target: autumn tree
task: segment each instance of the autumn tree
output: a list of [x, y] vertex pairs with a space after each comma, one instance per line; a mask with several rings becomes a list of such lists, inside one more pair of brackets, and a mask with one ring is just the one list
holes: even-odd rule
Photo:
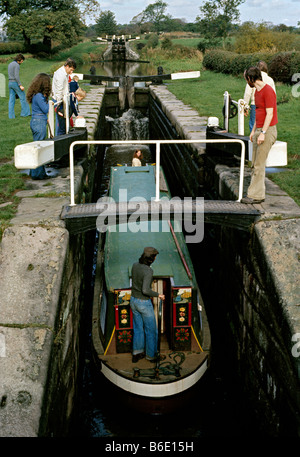
[[248, 53], [278, 51], [287, 51], [293, 48], [296, 38], [295, 34], [288, 31], [274, 31], [274, 27], [270, 28], [267, 23], [258, 23], [258, 24], [248, 21], [243, 23], [236, 35], [234, 50], [239, 53]]

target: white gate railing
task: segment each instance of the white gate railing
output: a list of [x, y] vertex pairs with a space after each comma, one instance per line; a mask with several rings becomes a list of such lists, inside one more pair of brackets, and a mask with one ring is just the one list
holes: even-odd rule
[[224, 97], [224, 129], [228, 132], [229, 132], [229, 128], [230, 108], [230, 103], [232, 103], [237, 106], [238, 122], [238, 134], [244, 136], [244, 114], [246, 109], [249, 109], [249, 107], [243, 99], [239, 99], [238, 101], [232, 100], [231, 101], [230, 94], [226, 91], [225, 90]]
[[200, 139], [198, 140], [98, 140], [74, 141], [70, 146], [69, 154], [70, 164], [70, 193], [71, 201], [70, 206], [75, 206], [74, 179], [74, 147], [77, 145], [97, 145], [126, 144], [130, 145], [135, 144], [149, 144], [156, 145], [156, 190], [155, 201], [159, 201], [159, 192], [160, 148], [160, 144], [196, 144], [219, 143], [237, 143], [241, 144], [241, 159], [240, 168], [239, 185], [238, 202], [240, 202], [243, 196], [244, 165], [245, 159], [245, 145], [243, 141], [239, 139], [223, 139], [219, 140], [211, 139]]

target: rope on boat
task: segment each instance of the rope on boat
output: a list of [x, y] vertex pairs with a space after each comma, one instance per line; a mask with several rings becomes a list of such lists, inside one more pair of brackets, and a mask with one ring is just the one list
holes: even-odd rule
[[174, 351], [169, 354], [169, 357], [173, 360], [174, 364], [167, 360], [161, 363], [158, 362], [154, 368], [147, 369], [143, 369], [135, 368], [134, 371], [134, 378], [145, 377], [159, 379], [159, 375], [172, 375], [177, 377], [181, 377], [180, 372], [181, 366], [185, 359], [185, 354], [182, 352], [176, 352]]
[[[166, 361], [159, 364], [159, 373], [165, 375], [170, 375], [174, 374], [176, 377], [180, 377], [180, 372], [181, 366], [185, 359], [185, 354], [182, 352], [173, 352], [169, 354], [169, 357], [174, 361], [174, 363], [169, 362], [171, 361]], [[175, 360], [179, 358], [179, 361]], [[172, 359], [172, 355], [173, 355], [173, 359]]]
[[190, 279], [192, 279], [192, 275], [189, 269], [183, 254], [179, 244], [175, 233], [172, 225], [170, 221], [168, 221], [169, 226], [175, 243], [179, 254], [186, 271], [189, 278]]

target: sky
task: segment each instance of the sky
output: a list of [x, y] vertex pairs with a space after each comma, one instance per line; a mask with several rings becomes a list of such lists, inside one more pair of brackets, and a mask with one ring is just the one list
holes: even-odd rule
[[[296, 26], [298, 21], [300, 21], [300, 0], [246, 0], [239, 8], [241, 22], [252, 21], [256, 23], [261, 22], [272, 22], [274, 25], [283, 23], [288, 26]], [[133, 17], [140, 13], [146, 8], [148, 4], [153, 4], [157, 0], [99, 0], [101, 11], [112, 11], [115, 15], [117, 23], [122, 24], [129, 23]], [[164, 0], [167, 5], [166, 14], [168, 14], [173, 18], [177, 18], [184, 19], [188, 22], [194, 22], [196, 18], [200, 13], [200, 6], [204, 4], [205, 0]]]

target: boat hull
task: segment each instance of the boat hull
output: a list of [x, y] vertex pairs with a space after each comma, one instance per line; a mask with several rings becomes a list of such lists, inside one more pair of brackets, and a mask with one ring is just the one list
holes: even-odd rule
[[[209, 355], [205, 357], [202, 364], [192, 373], [184, 378], [180, 378], [176, 381], [160, 383], [151, 383], [131, 380], [119, 374], [105, 363], [99, 359], [96, 354], [97, 359], [98, 373], [101, 377], [101, 381], [105, 386], [105, 397], [114, 398], [115, 403], [124, 407], [141, 413], [157, 415], [171, 414], [183, 408], [187, 407], [195, 400], [195, 396], [200, 387], [201, 383], [204, 379], [209, 367]], [[111, 395], [107, 395], [109, 391]]]

